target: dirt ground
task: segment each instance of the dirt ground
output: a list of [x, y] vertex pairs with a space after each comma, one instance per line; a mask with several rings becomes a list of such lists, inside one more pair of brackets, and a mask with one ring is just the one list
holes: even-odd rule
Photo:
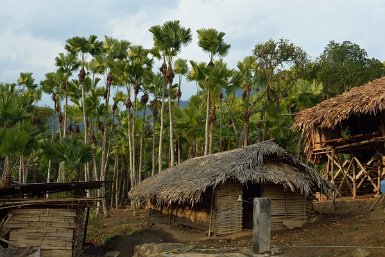
[[[271, 244], [278, 247], [281, 252], [280, 256], [295, 257], [320, 257], [337, 256], [346, 257], [350, 256], [365, 257], [385, 257], [385, 200], [377, 205], [374, 211], [368, 211], [375, 199], [368, 196], [353, 201], [348, 198], [336, 200], [334, 204], [330, 201], [318, 202], [314, 207], [316, 218], [314, 222], [301, 228], [271, 232]], [[165, 225], [154, 225], [149, 228], [146, 224], [145, 210], [139, 210], [134, 217], [130, 209], [118, 209], [110, 212], [108, 218], [93, 218], [90, 223], [86, 250], [87, 256], [103, 256], [106, 252], [119, 251], [121, 256], [132, 256], [134, 246], [146, 243], [179, 242], [189, 245], [194, 245], [198, 248], [211, 249], [222, 252], [236, 252], [243, 247], [252, 249], [252, 235], [250, 231], [227, 237], [214, 237], [208, 238], [203, 232], [190, 228]]]

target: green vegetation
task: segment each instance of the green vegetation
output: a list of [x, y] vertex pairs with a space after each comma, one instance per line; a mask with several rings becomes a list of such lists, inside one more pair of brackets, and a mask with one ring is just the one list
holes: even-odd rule
[[[331, 41], [320, 56], [313, 61], [302, 48], [285, 39], [257, 42], [252, 55], [239, 60], [235, 69], [231, 69], [226, 62], [226, 54], [232, 49], [226, 42], [226, 34], [213, 28], [206, 28], [197, 30], [197, 41], [200, 48], [208, 54], [207, 63], [176, 58], [192, 40], [191, 30], [182, 26], [178, 21], [169, 21], [161, 25], [152, 26], [149, 30], [153, 37], [154, 47], [149, 49], [107, 36], [101, 40], [93, 35], [87, 37], [74, 37], [67, 40], [62, 53], [55, 58], [56, 70], [46, 74], [44, 80], [36, 84], [31, 73], [21, 73], [15, 84], [0, 83], [0, 169], [2, 176], [1, 185], [6, 188], [12, 180], [20, 183], [107, 180], [114, 180], [112, 186], [101, 190], [98, 196], [104, 196], [103, 209], [127, 205], [127, 192], [145, 178], [190, 158], [227, 150], [272, 138], [291, 153], [301, 158], [301, 143], [298, 133], [290, 129], [295, 114], [323, 100], [384, 75], [385, 69], [384, 64], [378, 60], [368, 57], [366, 51], [356, 44], [346, 41], [341, 44]], [[189, 99], [187, 107], [181, 105], [181, 84], [186, 83], [197, 86], [197, 92]], [[35, 106], [43, 93], [51, 95], [53, 102], [52, 109]]]

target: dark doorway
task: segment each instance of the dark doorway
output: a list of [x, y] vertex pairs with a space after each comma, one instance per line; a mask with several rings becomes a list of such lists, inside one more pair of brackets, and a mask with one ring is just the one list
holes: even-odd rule
[[244, 229], [252, 229], [253, 227], [253, 199], [256, 197], [261, 197], [261, 190], [260, 185], [251, 183], [252, 182], [248, 182], [243, 185], [243, 197], [242, 195], [243, 201], [243, 221], [242, 219]]

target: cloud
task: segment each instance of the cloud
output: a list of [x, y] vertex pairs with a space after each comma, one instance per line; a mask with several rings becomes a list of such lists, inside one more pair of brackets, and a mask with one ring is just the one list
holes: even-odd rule
[[54, 59], [60, 51], [62, 51], [63, 47], [62, 43], [57, 41], [37, 38], [27, 34], [21, 34], [17, 35], [13, 34], [1, 34], [0, 37], [1, 46], [0, 57], [0, 81], [5, 82], [16, 82], [20, 72], [33, 72], [35, 77], [40, 79], [44, 77], [44, 74], [53, 70], [54, 63]]
[[[101, 40], [106, 35], [127, 40], [135, 44], [140, 44], [146, 47], [152, 47], [152, 36], [148, 29], [155, 24], [162, 24], [168, 20], [180, 20], [183, 26], [191, 28], [193, 35], [193, 42], [182, 50], [179, 57], [190, 60], [207, 61], [209, 57], [198, 47], [196, 30], [200, 28], [215, 28], [226, 33], [225, 41], [231, 45], [230, 53], [225, 58], [231, 68], [235, 67], [236, 63], [252, 53], [254, 46], [269, 39], [287, 38], [310, 54], [314, 59], [320, 55], [330, 39], [339, 42], [347, 40], [358, 44], [367, 51], [369, 56], [385, 61], [385, 39], [381, 32], [385, 23], [385, 0], [364, 1], [360, 0], [327, 0], [319, 1], [297, 0], [288, 1], [284, 0], [175, 0], [171, 1], [155, 0], [151, 1], [135, 0], [66, 0], [41, 0], [37, 1], [23, 0], [3, 0], [0, 12], [0, 38], [1, 42], [0, 55], [0, 81], [15, 81], [21, 71], [31, 71], [39, 81], [46, 72], [55, 70], [54, 59], [64, 48], [65, 40], [74, 36], [98, 35]], [[186, 86], [190, 89], [183, 94], [184, 99], [196, 91], [194, 86]]]

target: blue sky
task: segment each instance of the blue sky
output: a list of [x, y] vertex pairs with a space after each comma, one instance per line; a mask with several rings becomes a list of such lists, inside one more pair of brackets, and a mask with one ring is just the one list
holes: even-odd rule
[[[180, 19], [182, 26], [192, 28], [194, 41], [182, 51], [179, 57], [203, 61], [209, 57], [197, 46], [196, 29], [213, 27], [226, 33], [225, 41], [232, 46], [226, 60], [231, 68], [244, 57], [251, 54], [255, 45], [270, 39], [286, 38], [302, 48], [314, 59], [320, 55], [330, 40], [340, 42], [347, 40], [358, 44], [368, 52], [369, 56], [385, 61], [385, 0], [316, 0], [162, 0], [143, 1], [137, 0], [0, 0], [0, 82], [15, 82], [20, 72], [32, 72], [37, 81], [41, 80], [45, 73], [55, 70], [54, 59], [59, 52], [63, 52], [66, 39], [75, 36], [88, 36], [95, 33], [101, 40], [106, 35], [121, 39], [125, 39], [135, 44], [141, 44], [146, 47], [152, 47], [152, 37], [148, 29], [152, 26], [170, 20]], [[188, 85], [184, 89], [183, 98], [186, 99], [195, 92], [195, 88]]]

